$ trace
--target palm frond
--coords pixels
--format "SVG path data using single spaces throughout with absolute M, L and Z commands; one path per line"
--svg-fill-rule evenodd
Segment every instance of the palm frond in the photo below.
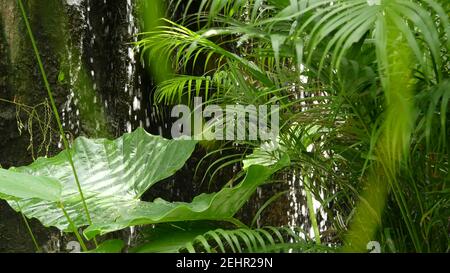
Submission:
M 202 252 L 213 253 L 222 253 L 233 252 L 231 253 L 263 252 L 267 253 L 272 252 L 301 252 L 305 253 L 310 252 L 335 252 L 335 248 L 315 244 L 309 239 L 305 235 L 300 229 L 283 228 L 267 227 L 259 229 L 243 229 L 230 230 L 218 229 L 209 231 L 202 235 L 197 236 L 192 242 L 187 243 L 185 247 L 179 251 L 183 252 L 186 251 L 192 253 Z

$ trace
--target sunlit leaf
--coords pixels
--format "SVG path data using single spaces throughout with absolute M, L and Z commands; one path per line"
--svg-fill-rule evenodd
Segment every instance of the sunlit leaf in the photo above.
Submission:
M 289 158 L 285 155 L 275 164 L 269 167 L 258 165 L 253 165 L 248 168 L 247 173 L 243 181 L 235 187 L 225 188 L 216 193 L 208 194 L 202 194 L 195 197 L 191 203 L 179 202 L 169 202 L 162 199 L 157 199 L 153 202 L 146 202 L 138 201 L 128 204 L 127 208 L 117 215 L 114 221 L 109 220 L 101 222 L 96 222 L 84 231 L 86 237 L 91 238 L 98 234 L 103 234 L 130 226 L 168 222 L 200 220 L 233 221 L 233 217 L 236 213 L 249 199 L 253 195 L 257 188 L 268 180 L 272 174 L 289 164 Z
M 148 134 L 142 129 L 138 129 L 134 132 L 123 136 L 115 140 L 78 138 L 71 149 L 71 153 L 88 208 L 93 222 L 112 222 L 139 204 L 139 197 L 150 187 L 159 181 L 172 175 L 181 168 L 194 150 L 196 142 L 185 140 L 168 140 L 161 137 Z M 17 168 L 9 171 L 1 170 L 0 183 L 3 193 L 22 198 L 18 203 L 23 213 L 29 218 L 37 218 L 46 226 L 54 226 L 62 230 L 69 230 L 69 224 L 61 211 L 57 200 L 62 202 L 70 217 L 76 226 L 84 226 L 88 224 L 82 205 L 81 200 L 67 156 L 67 152 L 63 151 L 55 157 L 39 159 L 29 166 Z M 10 202 L 13 208 L 18 209 L 16 202 Z M 62 187 L 62 194 L 57 193 Z

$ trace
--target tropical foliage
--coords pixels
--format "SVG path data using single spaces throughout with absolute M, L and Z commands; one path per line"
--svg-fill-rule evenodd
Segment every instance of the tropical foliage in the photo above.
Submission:
M 69 152 L 65 151 L 52 158 L 40 158 L 29 166 L 7 170 L 0 170 L 1 197 L 11 201 L 10 205 L 29 218 L 37 218 L 46 226 L 53 226 L 65 231 L 71 231 L 75 227 L 89 226 L 85 231 L 85 235 L 89 240 L 97 235 L 118 230 L 131 226 L 166 222 L 194 220 L 211 220 L 239 222 L 232 217 L 250 197 L 257 187 L 266 181 L 273 173 L 289 164 L 289 159 L 285 156 L 273 165 L 250 165 L 243 181 L 234 187 L 227 187 L 214 194 L 203 194 L 193 199 L 192 203 L 170 202 L 158 199 L 151 203 L 139 201 L 139 197 L 154 184 L 173 174 L 184 165 L 196 145 L 196 141 L 184 140 L 166 140 L 161 137 L 149 135 L 142 128 L 113 141 L 103 139 L 93 140 L 78 138 Z M 72 158 L 83 194 L 79 194 L 68 158 L 69 153 Z M 86 204 L 88 214 L 84 214 L 83 204 Z
M 448 247 L 448 227 L 449 204 L 448 186 L 449 86 L 449 34 L 448 3 L 441 1 L 377 0 L 372 1 L 358 0 L 340 1 L 328 0 L 306 1 L 234 1 L 204 0 L 195 16 L 186 11 L 180 23 L 166 20 L 166 25 L 144 35 L 138 44 L 150 56 L 158 55 L 171 56 L 170 62 L 179 75 L 161 83 L 156 95 L 158 102 L 170 104 L 200 95 L 209 99 L 207 103 L 240 104 L 260 105 L 278 103 L 281 108 L 282 128 L 280 134 L 282 149 L 290 156 L 291 164 L 289 171 L 301 174 L 306 186 L 332 217 L 332 228 L 349 251 L 363 251 L 368 241 L 375 239 L 382 241 L 386 251 L 446 251 Z M 176 9 L 194 7 L 194 1 L 172 1 Z M 256 148 L 260 143 L 246 143 Z
M 289 164 L 289 159 L 286 155 L 272 164 L 252 164 L 248 166 L 246 175 L 240 184 L 233 187 L 226 187 L 216 193 L 199 195 L 190 203 L 170 202 L 160 199 L 150 202 L 139 201 L 139 197 L 154 184 L 170 176 L 182 167 L 193 151 L 197 141 L 189 140 L 167 140 L 161 137 L 149 135 L 142 128 L 112 141 L 105 139 L 90 140 L 85 138 L 78 138 L 71 148 L 52 158 L 40 158 L 29 166 L 4 170 L 0 169 L 0 197 L 9 201 L 11 206 L 29 218 L 37 218 L 46 226 L 53 226 L 65 231 L 76 231 L 80 227 L 89 226 L 84 232 L 85 238 L 92 239 L 97 235 L 119 230 L 131 226 L 181 221 L 192 221 L 207 220 L 226 221 L 239 225 L 244 225 L 233 217 L 251 196 L 272 174 Z M 82 194 L 80 194 L 68 158 L 71 158 L 79 180 Z
M 172 253 L 184 252 L 195 253 L 200 252 L 215 253 L 276 252 L 280 252 L 288 250 L 294 250 L 304 252 L 333 252 L 333 248 L 317 245 L 313 241 L 308 242 L 299 236 L 302 232 L 301 230 L 293 230 L 289 228 L 283 228 L 267 227 L 259 229 L 250 229 L 246 228 L 234 229 L 214 229 L 214 225 L 202 222 L 189 224 L 177 223 L 168 225 L 161 225 L 155 228 L 144 231 L 146 243 L 132 250 L 133 252 L 140 253 Z
M 185 140 L 169 140 L 150 135 L 141 129 L 114 140 L 79 138 L 56 157 L 39 159 L 29 166 L 0 171 L 0 198 L 8 200 L 11 206 L 29 218 L 35 217 L 45 225 L 76 233 L 79 241 L 84 244 L 77 229 L 87 227 L 83 232 L 86 240 L 132 226 L 144 226 L 145 243 L 131 250 L 137 252 L 202 252 L 337 251 L 365 252 L 370 241 L 379 241 L 384 252 L 448 252 L 450 244 L 448 228 L 450 212 L 449 171 L 450 101 L 450 42 L 449 3 L 445 0 L 224 0 L 182 1 L 172 0 L 167 10 L 181 15 L 180 21 L 168 16 L 139 37 L 136 47 L 141 50 L 142 58 L 176 73 L 172 76 L 156 71 L 159 84 L 154 95 L 156 104 L 162 108 L 182 102 L 192 105 L 195 96 L 202 96 L 205 104 L 234 105 L 279 105 L 281 126 L 278 138 L 272 142 L 256 141 L 240 141 L 209 144 Z M 312 234 L 297 227 L 249 227 L 237 219 L 237 213 L 261 185 L 288 174 L 301 181 L 298 192 L 304 192 Z M 204 159 L 197 165 L 209 164 L 203 177 L 212 180 L 220 169 L 238 165 L 240 171 L 216 193 L 203 193 L 188 203 L 161 200 L 147 202 L 138 200 L 149 188 L 180 169 L 198 145 L 208 150 L 207 157 L 233 151 L 212 163 Z M 116 241 L 107 241 L 97 247 L 100 252 L 119 251 L 124 245 Z M 327 214 L 327 231 L 320 227 L 313 202 L 320 203 L 320 210 Z M 269 202 L 273 201 L 283 193 L 275 192 Z

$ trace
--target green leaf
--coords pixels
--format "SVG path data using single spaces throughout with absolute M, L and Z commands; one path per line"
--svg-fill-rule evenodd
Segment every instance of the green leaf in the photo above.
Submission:
M 49 177 L 36 177 L 27 174 L 1 169 L 0 170 L 0 198 L 8 200 L 28 199 L 35 198 L 50 201 L 58 201 L 61 196 L 61 185 L 57 180 Z
M 270 38 L 271 38 L 272 46 L 277 64 L 279 64 L 280 48 L 284 43 L 287 37 L 283 35 L 276 34 L 272 34 Z
M 281 159 L 284 153 L 280 150 L 272 143 L 265 143 L 259 147 L 254 149 L 252 154 L 248 155 L 243 161 L 243 167 L 246 171 L 250 166 L 255 165 L 269 166 L 275 164 Z
M 194 240 L 198 236 L 203 234 L 217 227 L 207 223 L 201 222 L 191 222 L 187 223 L 161 224 L 143 231 L 145 235 L 145 243 L 131 250 L 131 252 L 138 253 L 177 253 L 181 247 L 185 247 L 186 244 Z
M 263 253 L 290 251 L 307 253 L 310 252 L 335 252 L 336 248 L 323 245 L 318 245 L 312 242 L 309 238 L 303 239 L 298 235 L 305 232 L 299 228 L 275 227 L 267 227 L 259 229 L 240 228 L 238 229 L 221 229 L 201 222 L 193 224 L 176 223 L 176 225 L 159 225 L 152 230 L 150 240 L 142 245 L 132 250 L 132 252 L 145 253 L 177 253 L 187 251 L 191 253 L 252 253 L 252 252 Z M 286 242 L 283 238 L 285 237 L 290 242 Z
M 65 75 L 63 71 L 60 71 L 58 75 L 58 83 L 63 83 L 65 79 Z
M 122 240 L 114 239 L 112 240 L 108 240 L 102 243 L 95 249 L 87 252 L 88 253 L 121 253 L 121 252 L 125 245 L 123 241 Z
M 87 228 L 84 233 L 87 238 L 92 238 L 98 234 L 103 234 L 131 226 L 149 224 L 168 222 L 202 220 L 232 221 L 235 214 L 249 199 L 260 185 L 267 181 L 273 173 L 288 165 L 290 161 L 286 154 L 274 165 L 269 167 L 258 165 L 249 166 L 247 173 L 243 181 L 235 187 L 225 188 L 216 193 L 210 194 L 202 194 L 194 198 L 191 203 L 177 202 L 172 203 L 161 199 L 157 199 L 153 202 L 137 202 L 127 207 L 127 210 L 123 210 L 117 216 L 115 221 L 108 220 L 101 223 L 97 222 Z
M 91 140 L 83 137 L 76 139 L 70 151 L 93 223 L 113 222 L 121 218 L 140 203 L 139 198 L 147 189 L 159 181 L 172 175 L 181 168 L 194 150 L 196 142 L 185 140 L 168 140 L 161 137 L 148 134 L 142 129 L 138 129 L 134 132 L 124 135 L 116 140 L 98 139 Z M 29 166 L 15 169 L 16 172 L 8 171 L 1 171 L 4 175 L 0 176 L 0 185 L 3 185 L 5 194 L 20 197 L 19 204 L 22 211 L 28 218 L 36 218 L 46 226 L 54 226 L 60 229 L 69 231 L 69 223 L 55 200 L 60 199 L 70 217 L 76 226 L 80 227 L 88 224 L 67 155 L 67 150 L 52 158 L 40 158 Z M 10 181 L 25 181 L 29 187 L 23 187 L 15 191 Z M 58 183 L 62 189 L 61 198 L 55 193 Z M 19 210 L 15 202 L 9 202 L 12 207 Z M 24 191 L 30 189 L 30 193 Z

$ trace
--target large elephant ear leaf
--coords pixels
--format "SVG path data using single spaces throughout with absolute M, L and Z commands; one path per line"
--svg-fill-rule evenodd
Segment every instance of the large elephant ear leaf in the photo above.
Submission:
M 138 129 L 134 132 L 124 135 L 116 140 L 79 138 L 75 140 L 70 151 L 93 223 L 100 222 L 112 222 L 139 202 L 139 197 L 150 187 L 156 183 L 172 175 L 183 166 L 194 150 L 197 141 L 183 140 L 168 140 L 158 136 L 150 135 L 142 129 Z M 88 225 L 72 170 L 68 160 L 67 150 L 52 158 L 40 158 L 27 167 L 22 167 L 9 170 L 1 170 L 0 177 L 0 198 L 9 200 L 11 206 L 17 210 L 21 209 L 28 218 L 37 218 L 46 226 L 54 226 L 62 230 L 69 230 L 69 223 L 58 205 L 59 201 L 63 203 L 66 210 L 76 226 L 84 226 Z M 57 203 L 54 197 L 45 196 L 46 190 L 49 196 L 57 195 L 57 190 L 52 189 L 52 185 L 56 187 L 58 183 L 62 190 Z M 8 196 L 15 197 L 13 202 Z
M 31 175 L 9 171 L 8 170 L 0 169 L 0 198 L 7 200 L 16 200 L 34 198 L 50 201 L 56 201 L 60 200 L 62 188 L 60 183 L 55 179 L 48 177 L 35 177 Z
M 203 220 L 226 221 L 233 221 L 234 216 L 251 197 L 259 186 L 263 184 L 277 171 L 289 165 L 290 161 L 288 155 L 284 154 L 279 160 L 270 166 L 258 165 L 249 165 L 247 171 L 245 178 L 237 185 L 233 187 L 226 187 L 216 193 L 208 194 L 202 194 L 194 198 L 191 203 L 179 202 L 168 202 L 161 199 L 157 199 L 153 202 L 136 201 L 135 203 L 130 203 L 126 210 L 122 210 L 114 221 L 109 221 L 97 222 L 87 228 L 84 233 L 87 238 L 92 238 L 99 234 L 104 234 L 131 226 L 172 222 L 181 221 L 199 221 Z

